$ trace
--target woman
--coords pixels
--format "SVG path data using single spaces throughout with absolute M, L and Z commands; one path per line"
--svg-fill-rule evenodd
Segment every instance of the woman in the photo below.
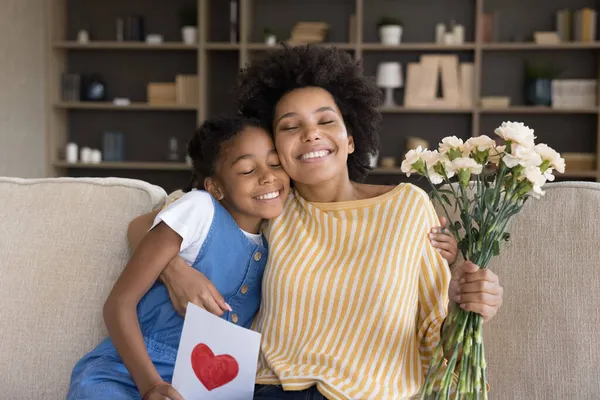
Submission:
M 369 155 L 378 148 L 379 91 L 344 51 L 307 46 L 276 51 L 242 71 L 237 89 L 239 109 L 243 114 L 260 119 L 272 132 L 281 163 L 293 182 L 294 188 L 281 216 L 272 221 L 266 231 L 271 250 L 263 281 L 262 305 L 253 325 L 262 335 L 255 399 L 325 398 L 330 399 L 401 399 L 416 395 L 423 381 L 433 349 L 439 341 L 449 297 L 465 309 L 480 313 L 486 322 L 495 315 L 502 302 L 502 289 L 495 274 L 467 262 L 455 267 L 451 275 L 446 261 L 428 240 L 429 231 L 440 223 L 425 192 L 409 183 L 394 187 L 361 184 L 369 169 Z M 195 302 L 199 293 L 206 299 L 212 298 L 210 283 L 175 260 L 162 277 L 174 297 Z M 227 306 L 220 298 L 213 306 L 223 309 Z

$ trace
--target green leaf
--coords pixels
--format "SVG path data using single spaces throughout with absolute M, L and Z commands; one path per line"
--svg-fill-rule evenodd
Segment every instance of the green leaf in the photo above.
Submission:
M 495 240 L 492 245 L 492 251 L 494 256 L 498 256 L 500 253 L 499 243 L 498 240 Z
M 460 222 L 459 221 L 455 221 L 454 224 L 453 228 L 457 233 L 462 227 L 462 226 Z
M 450 207 L 451 205 L 451 203 L 447 195 L 446 194 L 442 194 L 441 197 Z

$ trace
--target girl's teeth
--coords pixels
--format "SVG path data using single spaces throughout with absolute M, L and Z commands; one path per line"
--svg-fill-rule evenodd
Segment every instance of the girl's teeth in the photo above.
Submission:
M 279 197 L 279 191 L 275 191 L 277 192 L 268 193 L 257 197 L 258 200 L 266 200 L 273 199 Z
M 307 159 L 318 158 L 327 156 L 329 152 L 326 150 L 321 150 L 323 151 L 312 152 L 305 154 L 302 157 L 302 159 L 306 160 Z

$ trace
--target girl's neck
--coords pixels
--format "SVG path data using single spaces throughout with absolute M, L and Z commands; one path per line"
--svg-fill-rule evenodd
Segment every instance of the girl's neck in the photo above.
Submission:
M 345 177 L 335 178 L 329 181 L 319 183 L 313 185 L 294 182 L 294 186 L 298 193 L 305 199 L 310 202 L 321 203 L 341 202 L 355 200 L 357 199 L 356 184 L 350 180 L 347 174 Z
M 255 234 L 260 233 L 260 229 L 263 219 L 259 217 L 249 216 L 242 213 L 238 210 L 233 207 L 225 201 L 220 201 L 220 204 L 227 210 L 234 220 L 240 229 L 248 233 Z

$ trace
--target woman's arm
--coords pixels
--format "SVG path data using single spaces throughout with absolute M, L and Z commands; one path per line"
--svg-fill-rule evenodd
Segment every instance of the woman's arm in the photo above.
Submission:
M 169 261 L 179 252 L 182 239 L 179 235 L 165 224 L 161 222 L 142 239 L 132 257 L 114 286 L 104 306 L 104 319 L 113 343 L 141 393 L 144 394 L 162 380 L 148 355 L 137 316 L 137 307 L 140 300 L 150 289 Z

